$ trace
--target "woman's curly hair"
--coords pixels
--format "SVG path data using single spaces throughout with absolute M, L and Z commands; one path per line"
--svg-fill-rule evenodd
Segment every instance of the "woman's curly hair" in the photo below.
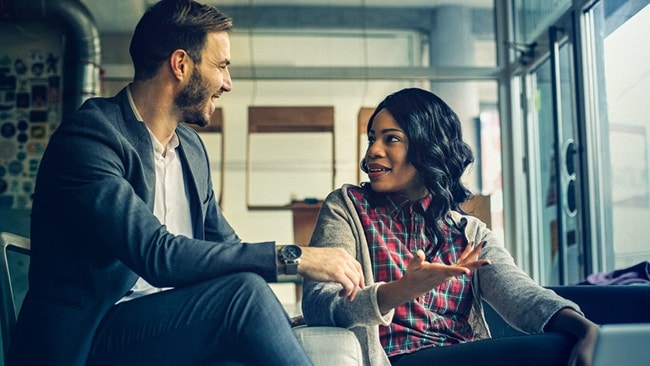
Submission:
M 461 210 L 460 205 L 471 197 L 471 191 L 462 183 L 461 178 L 467 167 L 475 160 L 470 147 L 463 141 L 460 121 L 456 113 L 440 98 L 431 92 L 417 88 L 406 88 L 389 95 L 377 106 L 368 123 L 368 132 L 370 131 L 374 117 L 384 108 L 389 112 L 408 137 L 408 144 L 407 159 L 416 169 L 422 178 L 427 189 L 432 195 L 432 203 L 426 214 L 428 223 L 434 223 L 438 219 L 447 216 L 450 210 Z M 432 226 L 438 235 L 439 231 L 436 225 L 427 225 Z M 365 184 L 368 189 L 370 184 Z

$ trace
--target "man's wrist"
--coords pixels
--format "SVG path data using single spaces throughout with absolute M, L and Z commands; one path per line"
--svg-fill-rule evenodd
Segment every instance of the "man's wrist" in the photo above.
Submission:
M 279 247 L 277 251 L 278 271 L 279 274 L 292 275 L 298 274 L 298 267 L 300 263 L 302 254 L 302 250 L 299 245 L 292 244 L 284 245 Z
M 277 271 L 278 275 L 284 275 L 286 270 L 286 267 L 284 262 L 280 257 L 280 253 L 281 249 L 286 245 L 277 245 L 276 248 L 276 257 L 275 255 L 277 266 Z

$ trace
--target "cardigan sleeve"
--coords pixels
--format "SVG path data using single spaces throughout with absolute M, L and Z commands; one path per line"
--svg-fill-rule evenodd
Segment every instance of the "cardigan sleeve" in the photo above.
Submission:
M 344 249 L 356 258 L 362 265 L 366 284 L 366 288 L 360 290 L 353 301 L 349 301 L 347 297 L 337 295 L 343 286 L 335 283 L 322 283 L 306 280 L 303 285 L 303 296 L 302 309 L 306 321 L 308 325 L 335 326 L 348 328 L 356 326 L 387 325 L 391 322 L 394 310 L 381 315 L 377 301 L 377 289 L 383 283 L 374 283 L 371 269 L 368 265 L 367 251 L 360 250 L 361 244 L 365 245 L 365 238 L 358 222 L 354 208 L 346 204 L 344 190 L 339 189 L 329 194 L 322 206 L 315 229 L 310 242 L 310 246 L 317 247 L 339 247 Z
M 479 268 L 477 271 L 480 294 L 508 323 L 518 329 L 528 333 L 540 333 L 553 315 L 558 311 L 564 308 L 571 308 L 581 313 L 579 306 L 573 302 L 559 296 L 554 292 L 541 286 L 516 265 L 513 258 L 503 245 L 481 221 L 472 217 L 466 217 L 468 221 L 466 231 L 469 240 L 479 243 L 485 241 L 486 245 L 482 252 L 480 257 L 489 259 L 492 264 Z

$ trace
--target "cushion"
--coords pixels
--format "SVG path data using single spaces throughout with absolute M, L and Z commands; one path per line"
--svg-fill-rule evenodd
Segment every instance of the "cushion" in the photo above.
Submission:
M 294 333 L 315 366 L 356 366 L 363 365 L 363 360 L 360 345 L 354 333 L 348 329 L 335 327 L 317 327 L 299 326 L 292 329 Z

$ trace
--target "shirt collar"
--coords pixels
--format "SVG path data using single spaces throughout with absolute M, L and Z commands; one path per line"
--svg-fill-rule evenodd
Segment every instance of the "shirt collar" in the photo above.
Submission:
M 139 113 L 133 99 L 131 91 L 131 85 L 130 83 L 126 90 L 127 97 L 130 106 L 133 112 L 136 117 L 140 122 L 144 123 L 143 119 Z M 150 135 L 152 141 L 154 152 L 161 154 L 164 150 L 163 146 L 153 134 L 147 125 L 147 129 Z M 178 136 L 175 131 L 167 145 L 167 149 L 171 150 L 177 148 L 179 145 L 179 140 Z
M 127 98 L 129 102 L 129 104 L 134 114 L 138 120 L 139 121 L 144 122 L 135 105 L 132 94 L 131 89 L 131 85 L 130 83 L 126 89 Z
M 386 195 L 387 205 L 388 211 L 392 214 L 396 214 L 400 212 L 404 209 L 409 206 L 415 207 L 419 206 L 424 213 L 429 207 L 432 201 L 432 196 L 430 192 L 422 198 L 414 201 L 409 199 L 403 195 L 398 193 L 393 193 Z

